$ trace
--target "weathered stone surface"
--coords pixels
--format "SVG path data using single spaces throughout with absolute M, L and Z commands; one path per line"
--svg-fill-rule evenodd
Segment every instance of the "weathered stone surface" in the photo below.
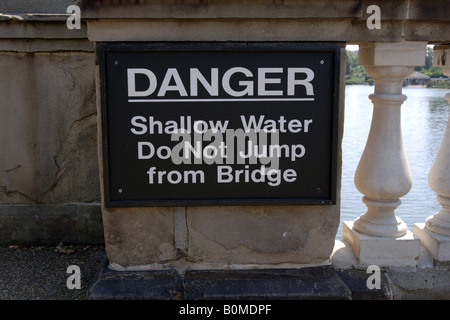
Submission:
M 415 223 L 413 226 L 414 235 L 418 237 L 423 245 L 427 248 L 428 252 L 432 255 L 435 260 L 442 262 L 446 261 L 450 261 L 450 237 L 432 232 L 425 227 L 425 223 Z
M 240 207 L 191 207 L 187 209 L 187 222 L 189 230 L 189 240 L 188 259 L 195 262 L 229 264 L 241 264 L 320 263 L 328 259 L 334 245 L 334 240 L 339 221 L 339 211 L 332 206 L 272 206 Z
M 86 18 L 127 18 L 140 19 L 144 18 L 159 19 L 171 19 L 182 18 L 186 19 L 251 18 L 296 18 L 319 19 L 347 19 L 351 20 L 362 19 L 366 20 L 372 13 L 366 9 L 371 5 L 377 5 L 380 9 L 383 20 L 448 20 L 448 15 L 446 11 L 441 9 L 446 7 L 446 0 L 430 1 L 420 0 L 416 1 L 400 0 L 352 0 L 340 1 L 318 0 L 313 2 L 306 0 L 273 1 L 269 0 L 231 0 L 227 1 L 213 0 L 184 1 L 172 0 L 167 1 L 163 0 L 156 1 L 152 0 L 123 0 L 119 1 L 105 0 L 80 0 L 79 4 L 83 10 Z
M 172 269 L 145 271 L 136 271 L 130 272 L 124 271 L 120 272 L 114 271 L 108 268 L 108 261 L 104 260 L 100 270 L 90 287 L 87 293 L 87 298 L 93 300 L 122 300 L 126 299 L 167 300 L 177 299 L 182 293 L 182 279 L 176 270 Z
M 97 244 L 104 243 L 102 218 L 100 204 L 82 204 L 69 203 L 65 204 L 0 204 L 0 244 L 9 245 L 56 245 L 60 242 L 67 243 L 78 243 Z
M 162 264 L 168 261 L 176 259 L 177 255 L 174 240 L 175 221 L 173 208 L 159 207 L 154 208 L 135 208 L 103 209 L 103 221 L 105 233 L 105 242 L 108 257 L 112 265 L 120 269 L 129 267 L 149 269 L 148 265 L 155 264 Z
M 430 43 L 448 43 L 450 36 L 450 28 L 448 28 L 449 22 L 444 20 L 430 21 L 426 20 L 419 23 L 409 22 L 411 21 L 405 21 L 403 28 L 403 34 L 404 40 L 409 41 L 426 41 Z M 448 10 L 445 14 L 449 16 Z M 446 10 L 442 10 L 443 12 Z
M 433 2 L 422 0 L 413 1 L 401 0 L 328 1 L 322 0 L 312 2 L 307 0 L 273 2 L 268 0 L 248 1 L 145 1 L 125 0 L 119 1 L 100 0 L 96 1 L 79 1 L 88 25 L 88 36 L 91 41 L 179 41 L 183 40 L 200 41 L 345 41 L 354 43 L 406 41 L 427 41 L 431 43 L 448 42 L 450 35 L 448 25 L 448 9 L 444 0 Z M 373 15 L 373 11 L 367 9 L 372 5 L 376 5 L 380 9 L 381 27 L 377 29 L 367 28 L 367 20 Z M 138 31 L 145 29 L 145 33 Z
M 189 271 L 184 276 L 184 297 L 189 300 L 210 299 L 310 299 L 351 299 L 351 293 L 349 289 L 337 275 L 332 267 L 317 267 L 297 269 L 273 269 L 251 270 L 207 270 Z
M 96 135 L 95 78 L 92 68 L 94 61 L 93 53 L 78 53 L 61 52 L 45 53 L 49 46 L 49 41 L 39 40 L 39 53 L 24 53 L 0 52 L 0 94 L 2 98 L 0 111 L 0 243 L 19 244 L 53 244 L 62 241 L 72 243 L 103 243 L 103 229 L 101 217 Z M 32 50 L 33 45 L 24 41 L 11 39 L 0 41 L 0 47 L 12 51 Z M 52 51 L 61 49 L 61 43 L 53 42 Z M 5 41 L 9 41 L 10 46 L 4 48 Z
M 273 300 L 300 299 L 351 299 L 351 291 L 337 274 L 331 266 L 296 269 L 224 270 L 193 270 L 182 273 L 175 269 L 170 268 L 141 271 L 113 271 L 108 266 L 108 261 L 106 258 L 87 293 L 87 299 L 122 299 L 145 300 L 153 299 L 164 300 L 209 300 L 224 299 L 228 300 L 243 299 L 269 299 Z
M 0 39 L 14 39 L 18 42 L 19 39 L 26 39 L 41 40 L 45 39 L 49 42 L 52 40 L 57 40 L 61 41 L 66 40 L 81 39 L 86 40 L 86 33 L 87 29 L 85 24 L 80 25 L 80 29 L 68 29 L 66 23 L 67 17 L 65 16 L 56 16 L 49 15 L 45 21 L 43 17 L 39 21 L 31 21 L 33 17 L 38 18 L 34 16 L 30 15 L 23 19 L 22 17 L 18 18 L 14 16 L 4 16 L 0 16 L 0 35 Z M 72 50 L 77 51 L 81 49 L 74 47 Z M 59 21 L 49 20 L 53 18 L 54 20 L 57 17 Z M 91 44 L 92 48 L 91 51 L 93 51 L 93 45 Z M 47 51 L 43 49 L 42 51 Z
M 11 14 L 32 13 L 66 13 L 66 8 L 70 5 L 76 4 L 77 0 L 41 0 L 37 1 L 19 0 L 2 0 L 0 4 L 0 12 L 5 13 Z
M 449 14 L 448 1 L 444 0 L 435 0 L 433 1 L 409 1 L 408 6 L 408 17 L 412 19 L 423 20 L 428 20 L 431 18 L 435 20 L 440 20 L 445 21 L 449 19 Z
M 390 272 L 387 274 L 390 284 L 392 294 L 395 300 L 448 300 L 450 291 L 450 272 L 447 270 L 420 269 L 415 272 Z
M 369 278 L 372 274 L 363 270 L 349 269 L 344 270 L 335 270 L 338 275 L 349 288 L 351 291 L 351 295 L 353 300 L 388 300 L 392 299 L 388 280 L 384 272 L 380 272 L 379 277 L 379 288 L 374 287 L 370 288 L 366 285 Z
M 389 66 L 393 67 L 384 71 L 377 71 L 382 69 L 371 68 L 370 70 L 374 73 L 374 78 L 378 79 L 400 77 L 404 76 L 403 72 L 409 75 L 410 71 L 406 69 L 404 71 L 397 66 L 409 66 L 424 65 L 425 61 L 426 42 L 417 41 L 405 42 L 389 43 L 373 43 L 361 44 L 358 59 L 358 63 L 367 67 L 378 66 Z M 394 94 L 401 94 L 401 90 L 399 90 Z M 397 88 L 397 86 L 392 85 L 392 88 Z
M 292 18 L 296 17 L 309 18 L 352 18 L 361 17 L 362 13 L 361 1 L 357 0 L 350 0 L 338 2 L 332 2 L 325 0 L 317 0 L 313 2 L 295 0 L 281 1 L 253 0 L 231 0 L 227 1 L 213 0 L 202 1 L 198 0 L 190 1 L 165 0 L 149 1 L 124 0 L 120 1 L 100 0 L 96 1 L 88 0 L 78 1 L 87 18 L 131 18 L 135 19 L 146 18 L 189 18 L 193 19 L 230 18 Z
M 353 221 L 344 221 L 343 226 L 343 239 L 351 245 L 355 254 L 358 258 L 359 264 L 364 266 L 375 265 L 381 266 L 409 268 L 414 269 L 418 262 L 420 250 L 420 240 L 413 235 L 411 231 L 407 230 L 407 233 L 401 237 L 382 237 L 365 235 L 355 230 Z
M 133 21 L 124 19 L 112 20 L 88 20 L 88 39 L 94 42 L 115 41 L 352 41 L 352 26 L 345 21 L 337 20 L 327 20 L 323 21 L 304 19 L 219 19 L 212 20 L 206 19 L 161 19 L 138 19 Z M 397 35 L 389 41 L 395 41 L 400 39 Z M 138 30 L 146 30 L 145 34 Z
M 64 53 L 42 54 L 23 54 L 1 53 L 0 58 L 0 67 L 2 71 L 0 75 L 0 93 L 2 100 L 0 107 L 0 150 L 0 203 L 54 203 L 77 202 L 98 202 L 100 198 L 98 178 L 96 127 L 95 89 L 93 72 L 94 56 L 90 54 Z

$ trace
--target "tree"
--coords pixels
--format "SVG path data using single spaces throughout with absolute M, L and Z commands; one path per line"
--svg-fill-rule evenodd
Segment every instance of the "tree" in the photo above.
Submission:
M 346 75 L 352 75 L 354 71 L 358 66 L 358 52 L 347 50 L 346 51 L 347 56 L 346 63 Z
M 367 78 L 371 78 L 366 72 L 364 66 L 358 66 L 358 51 L 354 51 L 346 50 L 346 84 L 359 84 L 368 82 Z
M 425 61 L 425 65 L 423 66 L 416 66 L 414 71 L 418 71 L 424 74 L 434 78 L 435 77 L 445 77 L 442 71 L 442 67 L 437 67 L 433 66 L 433 55 L 434 51 L 432 47 L 428 46 L 427 45 L 427 49 Z

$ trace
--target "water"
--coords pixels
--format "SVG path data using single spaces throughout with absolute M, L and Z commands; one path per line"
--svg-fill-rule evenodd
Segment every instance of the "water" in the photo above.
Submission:
M 412 175 L 413 183 L 411 190 L 407 195 L 401 198 L 402 204 L 396 209 L 396 213 L 407 225 L 411 231 L 414 223 L 424 222 L 426 218 L 440 210 L 440 206 L 436 199 L 436 193 L 429 187 L 427 179 L 429 171 L 439 149 L 447 124 L 450 108 L 444 96 L 449 90 L 425 88 L 404 88 L 403 93 L 408 97 L 402 106 L 402 131 L 404 145 Z M 368 209 L 361 200 L 363 196 L 356 188 L 354 184 L 354 175 L 366 143 L 371 123 L 373 106 L 368 97 L 373 92 L 374 86 L 365 86 L 353 85 L 346 86 L 344 132 L 342 147 L 342 156 L 343 160 L 341 196 L 341 221 L 337 236 L 338 240 L 342 238 L 342 222 L 348 220 L 353 221 Z

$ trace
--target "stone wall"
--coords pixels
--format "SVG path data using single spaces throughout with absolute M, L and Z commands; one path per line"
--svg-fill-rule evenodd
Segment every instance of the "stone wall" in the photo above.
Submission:
M 363 0 L 329 1 L 236 1 L 184 1 L 128 0 L 106 1 L 46 0 L 33 1 L 17 0 L 3 0 L 0 4 L 0 113 L 0 243 L 12 243 L 103 242 L 103 232 L 97 152 L 95 94 L 95 64 L 94 41 L 203 41 L 330 41 L 342 44 L 378 41 L 426 41 L 430 43 L 444 43 L 450 39 L 445 1 L 381 1 Z M 155 215 L 170 232 L 170 240 L 164 240 L 149 251 L 159 250 L 162 262 L 168 256 L 184 255 L 195 252 L 197 261 L 203 261 L 204 254 L 216 254 L 222 250 L 221 259 L 233 259 L 238 252 L 246 264 L 261 261 L 258 251 L 264 241 L 272 241 L 279 230 L 287 231 L 289 216 L 303 217 L 309 209 L 280 208 L 275 214 L 268 208 L 250 208 L 239 229 L 245 236 L 241 247 L 211 231 L 229 227 L 228 219 L 239 215 L 233 210 L 216 209 L 216 214 L 206 208 L 158 209 Z M 326 232 L 330 238 L 334 238 L 335 222 L 330 226 L 329 215 L 318 213 L 309 223 L 293 223 L 297 231 L 289 234 L 295 243 L 303 243 L 307 248 L 306 233 Z M 271 215 L 278 216 L 280 224 L 274 233 L 262 242 L 251 229 L 255 222 L 262 224 Z M 82 8 L 83 28 L 71 30 L 66 27 L 67 7 L 76 3 Z M 382 29 L 368 30 L 365 22 L 370 15 L 365 9 L 372 4 L 380 6 L 382 11 Z M 302 263 L 301 255 L 288 244 L 286 252 L 290 252 L 282 261 Z M 117 238 L 114 243 L 117 249 L 133 245 Z M 144 230 L 146 226 L 135 223 L 137 229 L 118 230 L 122 233 Z M 111 219 L 125 220 L 124 216 L 112 213 Z M 338 221 L 339 212 L 332 213 L 332 221 Z M 332 246 L 330 241 L 325 246 L 327 253 Z M 212 246 L 206 250 L 205 243 Z
M 95 62 L 94 47 L 86 38 L 86 25 L 80 30 L 69 30 L 66 25 L 66 7 L 76 1 L 3 1 L 0 5 L 0 174 L 0 243 L 13 244 L 56 244 L 60 241 L 73 243 L 86 242 L 103 242 L 103 228 L 101 219 L 96 134 L 95 77 L 93 66 Z
M 328 264 L 340 220 L 340 185 L 341 163 L 340 147 L 343 133 L 344 84 L 342 76 L 340 85 L 338 112 L 337 161 L 337 200 L 335 205 L 245 206 L 210 206 L 119 208 L 102 207 L 107 256 L 112 267 L 118 270 L 139 270 L 157 268 L 164 266 L 177 266 L 181 268 L 246 268 L 250 266 L 262 268 Z M 219 12 L 228 17 L 239 13 L 237 1 L 230 1 L 226 7 L 232 11 L 223 11 L 219 2 L 211 1 L 211 8 L 207 5 L 180 11 L 188 15 L 196 15 L 205 10 L 205 18 L 196 19 L 170 18 L 175 12 L 169 12 L 172 2 L 165 3 L 148 1 L 139 5 L 149 19 L 134 15 L 136 8 L 125 3 L 104 2 L 100 11 L 90 4 L 82 7 L 88 26 L 88 38 L 95 43 L 102 43 L 130 41 L 226 41 L 291 41 L 295 39 L 300 43 L 312 40 L 296 36 L 293 30 L 283 28 L 269 38 L 270 30 L 261 33 L 259 27 L 249 29 L 237 20 L 209 19 L 209 15 L 218 16 Z M 332 42 L 341 46 L 341 75 L 345 67 L 344 43 L 337 41 Z M 247 6 L 261 6 L 261 1 L 242 3 L 244 12 Z M 222 22 L 232 25 L 234 31 L 230 33 L 230 29 L 220 27 Z M 101 79 L 97 75 L 97 87 L 99 92 Z M 101 106 L 98 102 L 97 113 L 101 114 Z M 99 143 L 100 157 L 104 151 Z M 181 6 L 190 6 L 184 1 Z M 254 9 L 250 14 L 259 14 Z M 242 23 L 252 23 L 251 19 Z M 271 19 L 261 19 L 267 23 Z M 278 11 L 275 15 L 284 15 Z M 99 132 L 99 141 L 103 132 Z M 262 11 L 263 16 L 269 12 Z M 100 179 L 103 184 L 103 173 Z M 205 19 L 208 27 L 203 24 Z
M 190 38 L 194 41 L 253 41 L 257 40 L 264 41 L 339 41 L 350 43 L 382 41 L 427 41 L 431 43 L 442 43 L 450 40 L 450 31 L 448 27 L 448 12 L 446 0 L 427 1 L 423 0 L 412 1 L 408 0 L 345 0 L 341 1 L 319 0 L 312 1 L 304 0 L 275 1 L 267 0 L 250 0 L 246 1 L 234 0 L 138 0 L 81 0 L 80 4 L 84 13 L 84 18 L 91 19 L 90 24 L 99 24 L 87 34 L 92 41 L 97 41 L 98 37 L 112 41 L 119 36 L 128 41 L 175 41 Z M 367 29 L 367 20 L 373 13 L 367 8 L 372 5 L 380 7 L 381 29 Z M 130 19 L 134 21 L 133 27 L 128 23 Z M 140 33 L 138 29 L 147 31 Z

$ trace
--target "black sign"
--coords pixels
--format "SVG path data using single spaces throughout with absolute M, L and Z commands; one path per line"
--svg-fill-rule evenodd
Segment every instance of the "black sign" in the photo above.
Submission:
M 272 204 L 334 204 L 336 195 L 337 122 L 340 47 L 329 45 L 306 46 L 280 43 L 208 44 L 102 44 L 98 47 L 101 81 L 102 119 L 105 199 L 105 206 L 124 206 Z

